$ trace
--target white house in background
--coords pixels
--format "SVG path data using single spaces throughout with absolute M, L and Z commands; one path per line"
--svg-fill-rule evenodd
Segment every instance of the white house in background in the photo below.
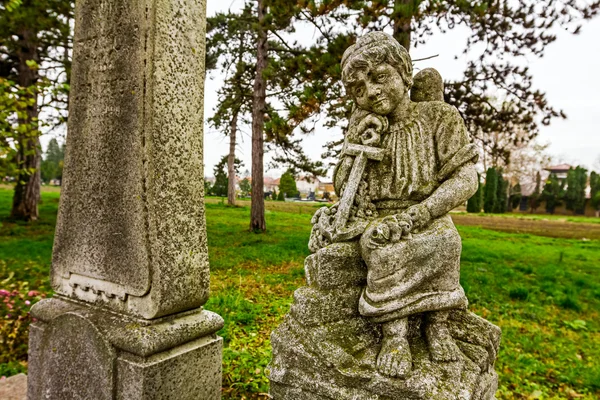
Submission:
M 320 194 L 327 192 L 331 195 L 329 196 L 335 196 L 335 189 L 332 181 L 328 180 L 320 180 L 319 178 L 319 187 L 318 189 Z
M 543 169 L 551 174 L 554 173 L 561 182 L 567 179 L 568 173 L 571 168 L 573 168 L 571 165 L 567 164 L 561 164 L 553 166 L 551 166 Z
M 280 180 L 279 178 L 276 179 L 271 177 L 265 176 L 264 179 L 264 189 L 265 193 L 272 192 L 274 191 L 279 192 L 279 188 Z
M 309 177 L 303 176 L 305 177 L 299 177 L 296 181 L 297 188 L 301 195 L 306 196 L 312 192 L 321 197 L 326 191 L 331 197 L 335 197 L 335 191 L 334 187 L 333 182 L 325 178 Z
M 311 192 L 316 193 L 319 187 L 319 182 L 318 178 L 305 176 L 301 176 L 296 179 L 296 184 L 297 188 L 301 195 L 305 196 L 311 193 Z

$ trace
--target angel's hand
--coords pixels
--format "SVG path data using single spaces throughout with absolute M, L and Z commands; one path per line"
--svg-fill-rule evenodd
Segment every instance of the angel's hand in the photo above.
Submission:
M 420 203 L 415 205 L 408 208 L 405 212 L 410 218 L 412 222 L 412 229 L 420 229 L 426 226 L 431 222 L 432 218 L 431 214 L 428 208 L 424 204 Z
M 384 246 L 391 243 L 396 243 L 404 239 L 411 239 L 412 220 L 407 215 L 403 214 L 399 214 L 386 217 L 378 223 L 367 230 L 366 234 L 371 248 L 383 247 Z
M 375 114 L 369 114 L 363 118 L 353 130 L 349 136 L 352 140 L 354 142 L 369 146 L 376 146 L 380 144 L 381 136 L 388 127 L 388 122 L 386 118 Z

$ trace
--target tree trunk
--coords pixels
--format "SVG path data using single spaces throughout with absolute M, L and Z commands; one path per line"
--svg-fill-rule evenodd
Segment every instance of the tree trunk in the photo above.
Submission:
M 410 51 L 411 39 L 411 25 L 413 14 L 416 10 L 415 0 L 395 0 L 395 9 L 401 11 L 393 13 L 393 36 L 406 50 Z
M 41 177 L 40 172 L 41 154 L 37 118 L 39 113 L 38 108 L 37 94 L 34 90 L 33 94 L 26 94 L 26 101 L 33 100 L 32 104 L 28 104 L 25 116 L 19 119 L 19 124 L 22 130 L 18 138 L 16 160 L 18 167 L 17 183 L 15 187 L 11 217 L 20 220 L 29 221 L 38 219 L 38 204 L 40 197 Z M 39 76 L 37 70 L 31 68 L 27 65 L 27 61 L 39 62 L 37 51 L 37 34 L 27 28 L 18 33 L 21 49 L 18 53 L 19 60 L 18 69 L 18 79 L 19 85 L 26 89 L 34 87 L 37 83 Z
M 250 230 L 257 232 L 264 232 L 266 228 L 265 216 L 263 163 L 264 151 L 264 123 L 266 104 L 266 83 L 263 73 L 267 65 L 268 50 L 267 35 L 265 27 L 265 14 L 266 8 L 264 0 L 258 0 L 258 28 L 257 57 L 256 76 L 254 86 L 254 91 L 252 117 L 252 186 Z
M 506 200 L 505 209 L 506 211 L 511 212 L 513 211 L 511 197 L 511 183 L 509 180 L 507 184 L 506 195 Z
M 233 114 L 230 126 L 230 144 L 228 160 L 228 204 L 231 206 L 235 206 L 236 202 L 236 184 L 235 161 L 236 139 L 237 130 L 238 114 L 237 109 Z

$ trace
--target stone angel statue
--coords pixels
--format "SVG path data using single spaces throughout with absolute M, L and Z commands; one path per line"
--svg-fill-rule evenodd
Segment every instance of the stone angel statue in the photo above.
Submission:
M 355 104 L 338 164 L 334 172 L 334 185 L 340 201 L 331 207 L 319 209 L 313 218 L 309 248 L 314 254 L 307 259 L 306 270 L 310 288 L 296 292 L 291 318 L 284 326 L 309 338 L 311 332 L 335 332 L 332 321 L 345 320 L 340 336 L 331 333 L 331 339 L 314 342 L 315 352 L 335 367 L 341 376 L 358 375 L 374 386 L 368 391 L 377 393 L 382 378 L 392 394 L 381 399 L 430 398 L 409 394 L 414 387 L 436 380 L 427 375 L 434 373 L 424 367 L 423 354 L 415 351 L 423 341 L 427 347 L 428 358 L 442 369 L 475 360 L 483 368 L 471 378 L 455 377 L 464 388 L 470 385 L 473 399 L 493 399 L 497 378 L 493 368 L 501 332 L 497 327 L 467 311 L 468 301 L 459 281 L 460 271 L 461 239 L 448 212 L 465 202 L 477 191 L 478 181 L 475 167 L 478 157 L 477 147 L 471 142 L 463 120 L 457 109 L 444 102 L 442 77 L 435 69 L 424 69 L 413 77 L 413 65 L 408 52 L 392 37 L 382 32 L 373 32 L 362 37 L 345 52 L 341 63 L 343 84 Z M 355 344 L 351 349 L 344 347 L 353 323 L 358 324 L 354 335 L 372 343 Z M 314 324 L 314 318 L 305 316 L 309 309 L 322 315 L 320 328 L 308 329 L 298 321 Z M 358 315 L 344 316 L 349 303 L 356 298 Z M 340 381 L 338 385 L 351 393 L 364 389 L 356 386 L 351 390 Z M 278 368 L 275 362 L 272 369 L 286 375 L 290 369 Z M 402 380 L 405 390 L 394 389 L 397 380 Z M 364 283 L 360 278 L 361 265 L 366 267 Z M 411 377 L 422 376 L 422 383 L 411 382 Z M 460 393 L 456 386 L 443 393 Z M 444 382 L 429 383 L 440 390 Z M 374 334 L 364 334 L 372 326 Z M 278 354 L 278 348 L 274 346 L 275 361 Z M 333 397 L 322 398 L 364 398 L 360 397 Z M 450 394 L 438 398 L 455 398 Z M 357 281 L 362 286 L 356 291 Z

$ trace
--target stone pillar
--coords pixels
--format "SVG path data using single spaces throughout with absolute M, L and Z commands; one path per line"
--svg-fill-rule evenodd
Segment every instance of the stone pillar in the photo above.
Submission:
M 209 274 L 203 198 L 203 107 L 205 44 L 205 0 L 80 0 L 76 2 L 74 47 L 68 136 L 64 178 L 54 246 L 51 277 L 56 296 L 37 304 L 31 312 L 38 321 L 31 325 L 28 399 L 221 399 L 221 339 L 214 334 L 224 325 L 220 316 L 202 309 L 209 292 Z

